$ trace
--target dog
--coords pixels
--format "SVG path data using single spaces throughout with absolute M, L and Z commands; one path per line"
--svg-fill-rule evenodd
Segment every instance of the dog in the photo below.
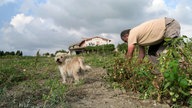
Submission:
M 88 70 L 92 68 L 88 65 L 85 65 L 82 57 L 72 57 L 69 55 L 65 53 L 58 52 L 55 57 L 55 61 L 58 65 L 59 70 L 63 80 L 62 83 L 66 83 L 66 79 L 68 76 L 72 76 L 75 81 L 75 82 L 79 82 L 79 72 L 82 70 Z

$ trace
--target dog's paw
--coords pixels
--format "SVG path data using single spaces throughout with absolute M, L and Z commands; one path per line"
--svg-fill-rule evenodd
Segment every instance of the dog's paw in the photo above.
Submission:
M 85 68 L 85 70 L 90 70 L 92 68 L 88 65 L 86 65 Z
M 66 84 L 66 81 L 62 81 L 63 84 Z

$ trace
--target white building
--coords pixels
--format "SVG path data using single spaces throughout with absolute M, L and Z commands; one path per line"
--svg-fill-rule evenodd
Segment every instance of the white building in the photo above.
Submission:
M 70 54 L 75 55 L 73 54 L 78 54 L 84 51 L 85 49 L 85 47 L 90 46 L 96 46 L 108 44 L 111 44 L 111 40 L 109 39 L 104 38 L 97 36 L 91 38 L 87 38 L 81 41 L 80 43 L 72 45 L 69 47 Z
M 97 46 L 101 45 L 110 44 L 111 42 L 111 40 L 104 38 L 96 36 L 96 37 L 89 38 L 85 39 L 81 42 L 79 46 L 81 47 L 92 46 Z

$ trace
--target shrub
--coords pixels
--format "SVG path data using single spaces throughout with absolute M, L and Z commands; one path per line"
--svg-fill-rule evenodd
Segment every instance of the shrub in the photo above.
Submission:
M 149 59 L 145 59 L 142 64 L 137 63 L 137 61 L 135 57 L 133 58 L 131 62 L 126 60 L 122 57 L 120 57 L 120 56 L 113 60 L 113 67 L 107 67 L 108 71 L 109 81 L 113 82 L 117 82 L 119 84 L 127 90 L 130 90 L 136 92 L 140 92 L 143 99 L 150 98 L 156 99 L 159 101 L 165 102 L 169 102 L 170 105 L 173 106 L 183 105 L 192 106 L 192 56 L 191 58 L 192 49 L 191 51 L 192 46 L 191 42 L 187 42 L 183 40 L 187 38 L 184 35 L 183 37 L 174 39 L 166 39 L 166 43 L 164 43 L 170 45 L 167 49 L 167 53 L 161 55 L 159 59 L 159 63 L 158 67 L 154 67 L 148 60 Z M 161 74 L 157 75 L 151 74 L 153 72 L 154 68 L 155 68 L 159 69 Z
M 166 97 L 166 98 L 171 100 L 171 104 L 188 105 L 192 105 L 191 101 L 192 97 L 192 91 L 191 87 L 192 87 L 191 81 L 192 83 L 191 75 L 192 73 L 191 68 L 192 64 L 191 54 L 188 53 L 192 51 L 188 49 L 190 48 L 184 40 L 187 37 L 180 37 L 182 38 L 172 39 L 168 39 L 166 43 L 170 44 L 168 52 L 166 54 L 162 54 L 160 58 L 160 63 L 159 68 L 164 77 L 164 79 L 161 85 L 161 89 L 158 90 L 161 92 L 162 97 Z
M 93 46 L 87 46 L 85 49 L 86 51 L 91 52 L 95 52 L 99 54 L 107 53 L 108 54 L 114 51 L 115 49 L 115 48 L 114 44 L 105 44 L 107 45 Z
M 125 43 L 121 43 L 123 44 L 118 44 L 117 47 L 118 51 L 125 53 L 127 50 L 127 44 Z

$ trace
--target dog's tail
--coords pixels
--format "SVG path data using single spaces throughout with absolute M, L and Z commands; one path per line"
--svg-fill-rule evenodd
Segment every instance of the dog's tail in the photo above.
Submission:
M 80 65 L 81 69 L 84 70 L 88 70 L 92 68 L 88 65 L 85 65 L 83 59 L 82 58 L 78 58 Z

